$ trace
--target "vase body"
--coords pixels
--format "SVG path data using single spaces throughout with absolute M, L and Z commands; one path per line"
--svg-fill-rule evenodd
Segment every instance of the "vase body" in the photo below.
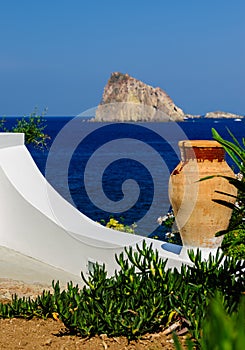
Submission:
M 215 192 L 219 191 L 236 196 L 237 192 L 236 188 L 225 179 L 221 177 L 216 177 L 202 181 L 198 181 L 202 178 L 213 175 L 222 175 L 234 177 L 234 173 L 225 161 L 225 152 L 222 146 L 216 141 L 197 140 L 189 141 L 179 141 L 179 146 L 181 154 L 181 161 L 171 174 L 169 182 L 169 198 L 175 215 L 176 223 L 180 233 L 183 245 L 189 247 L 212 248 L 216 248 L 221 245 L 223 237 L 215 237 L 215 233 L 228 227 L 229 221 L 233 210 L 213 201 L 213 199 L 221 199 L 233 203 L 235 202 L 235 198 Z

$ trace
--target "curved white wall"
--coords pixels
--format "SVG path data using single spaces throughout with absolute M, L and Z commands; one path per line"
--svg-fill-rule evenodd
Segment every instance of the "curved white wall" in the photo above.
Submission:
M 135 247 L 137 243 L 141 246 L 143 239 L 148 243 L 153 243 L 153 248 L 158 249 L 161 256 L 168 259 L 168 266 L 177 268 L 183 263 L 189 263 L 184 248 L 179 255 L 164 249 L 168 244 L 139 236 L 116 231 L 104 227 L 96 223 L 81 213 L 69 203 L 62 198 L 47 182 L 38 169 L 24 144 L 24 134 L 0 133 L 0 218 L 1 222 L 0 231 L 0 245 L 10 248 L 75 275 L 79 276 L 81 271 L 87 271 L 89 262 L 105 263 L 109 275 L 113 274 L 117 266 L 114 256 L 124 250 L 126 246 Z

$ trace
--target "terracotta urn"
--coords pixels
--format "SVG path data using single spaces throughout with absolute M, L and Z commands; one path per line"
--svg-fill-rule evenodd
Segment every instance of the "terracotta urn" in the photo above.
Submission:
M 216 248 L 221 245 L 223 237 L 215 237 L 215 233 L 228 227 L 229 221 L 232 213 L 231 209 L 224 206 L 213 201 L 213 199 L 220 199 L 234 203 L 235 198 L 216 192 L 219 191 L 236 196 L 237 192 L 236 188 L 223 178 L 217 177 L 199 182 L 200 179 L 211 175 L 222 175 L 234 177 L 234 173 L 225 161 L 225 152 L 222 146 L 216 141 L 196 140 L 179 141 L 179 146 L 181 154 L 181 160 L 170 176 L 169 185 L 169 197 L 176 219 L 176 223 L 181 235 L 183 245 L 189 247 L 212 248 Z

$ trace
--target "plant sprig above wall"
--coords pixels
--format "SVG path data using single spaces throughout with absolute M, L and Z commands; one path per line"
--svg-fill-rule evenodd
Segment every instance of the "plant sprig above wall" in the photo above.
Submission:
M 6 125 L 6 119 L 2 118 L 0 121 L 0 131 L 6 132 L 21 133 L 25 133 L 25 144 L 33 144 L 34 146 L 42 149 L 47 147 L 47 143 L 50 138 L 47 134 L 44 133 L 45 128 L 46 128 L 44 116 L 47 110 L 45 109 L 41 115 L 39 114 L 37 108 L 35 108 L 28 118 L 24 117 L 16 120 L 16 124 L 12 127 L 10 129 L 6 128 L 5 123 Z

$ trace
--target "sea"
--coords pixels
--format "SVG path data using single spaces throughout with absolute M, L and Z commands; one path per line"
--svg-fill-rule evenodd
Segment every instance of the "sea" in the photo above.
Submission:
M 135 225 L 137 234 L 152 237 L 157 236 L 161 239 L 165 239 L 166 229 L 159 225 L 157 219 L 171 210 L 168 195 L 168 184 L 170 174 L 181 159 L 177 143 L 184 139 L 196 140 L 201 139 L 212 140 L 212 128 L 216 129 L 224 139 L 231 140 L 230 131 L 241 143 L 245 133 L 245 120 L 223 119 L 188 119 L 182 122 L 150 123 L 95 123 L 83 118 L 63 117 L 51 117 L 45 116 L 45 133 L 50 137 L 47 148 L 41 149 L 28 144 L 27 147 L 40 171 L 60 194 L 81 212 L 93 220 L 100 222 L 108 222 L 112 217 L 125 225 Z M 6 127 L 10 127 L 16 123 L 16 118 L 7 118 Z M 236 172 L 237 170 L 231 160 L 227 156 L 227 162 Z

